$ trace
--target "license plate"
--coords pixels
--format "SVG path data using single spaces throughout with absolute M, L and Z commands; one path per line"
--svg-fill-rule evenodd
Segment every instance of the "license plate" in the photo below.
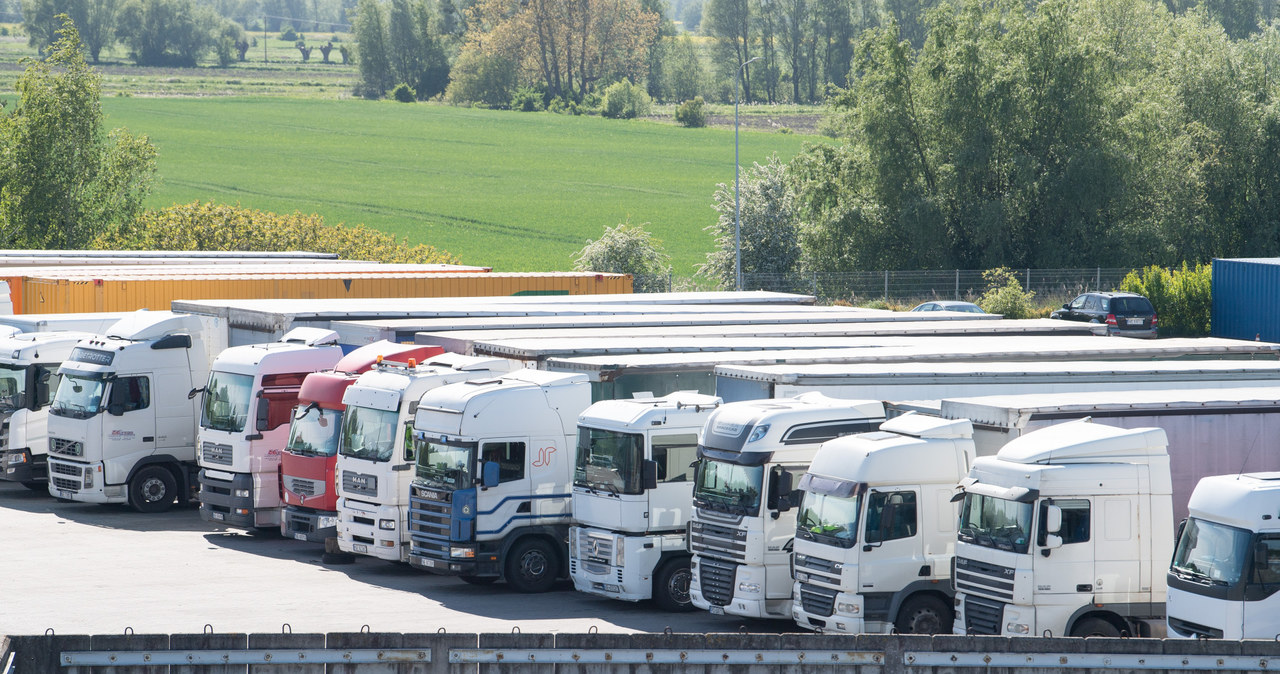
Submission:
M 212 519 L 221 521 L 225 519 L 225 514 L 220 512 L 212 512 Z
M 426 567 L 435 568 L 438 564 L 437 560 L 429 559 L 422 559 L 421 561 L 423 566 Z
M 66 490 L 62 490 L 58 490 L 58 494 L 60 498 L 68 499 L 72 499 L 73 495 L 73 492 Z
M 1129 318 L 1125 320 L 1127 325 L 1142 325 L 1144 319 L 1138 318 Z
M 724 615 L 725 611 L 723 607 L 717 606 L 710 606 L 708 611 L 712 614 L 717 615 Z
M 303 533 L 295 533 L 293 536 L 296 540 L 307 541 L 307 535 Z
M 363 544 L 353 544 L 353 550 L 358 553 L 367 553 L 367 545 Z

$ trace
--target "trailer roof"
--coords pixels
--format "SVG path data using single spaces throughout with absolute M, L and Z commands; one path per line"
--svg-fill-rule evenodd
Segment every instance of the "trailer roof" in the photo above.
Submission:
M 1244 374 L 1266 378 L 1280 378 L 1280 361 L 1274 360 L 1233 360 L 1060 361 L 885 363 L 816 363 L 760 365 L 716 365 L 715 376 L 783 384 L 819 385 L 832 384 L 858 384 L 870 379 L 888 379 L 905 384 L 917 380 L 936 381 L 949 378 L 998 382 L 1057 375 L 1075 378 L 1123 378 L 1132 382 L 1174 373 L 1190 378 L 1201 375 L 1205 378 L 1217 378 L 1226 373 Z
M 1280 345 L 1260 342 L 1209 338 L 1189 339 L 1134 340 L 1116 337 L 1035 337 L 1009 336 L 998 339 L 959 337 L 935 338 L 914 338 L 914 345 L 847 348 L 823 348 L 674 353 L 639 353 L 547 358 L 545 365 L 548 369 L 588 372 L 605 381 L 627 374 L 672 372 L 711 371 L 718 365 L 759 365 L 825 363 L 847 364 L 978 361 L 1095 360 L 1126 360 L 1188 358 L 1261 357 L 1276 359 Z M 933 343 L 918 343 L 929 339 Z
M 135 260 L 145 260 L 152 264 L 163 264 L 175 259 L 198 259 L 227 261 L 268 259 L 277 262 L 286 262 L 296 260 L 338 260 L 338 254 L 303 251 L 190 251 L 133 250 L 53 250 L 0 249 L 0 267 L 15 264 L 61 265 L 90 263 L 110 264 L 114 261 L 123 261 L 127 264 Z
M 1015 415 L 1032 418 L 1070 418 L 1088 416 L 1103 417 L 1110 411 L 1123 410 L 1127 412 L 1140 411 L 1155 413 L 1163 410 L 1184 409 L 1243 409 L 1265 407 L 1280 412 L 1280 387 L 1197 388 L 1190 386 L 1176 389 L 1101 391 L 1069 393 L 1002 395 L 944 399 L 939 403 L 943 415 L 950 418 L 970 418 L 976 423 L 990 423 Z
M 269 278 L 394 278 L 425 275 L 447 277 L 463 274 L 488 273 L 488 268 L 435 264 L 413 265 L 390 265 L 342 262 L 317 262 L 305 261 L 282 266 L 278 263 L 258 264 L 213 265 L 202 263 L 189 265 L 174 263 L 162 267 L 153 265 L 118 267 L 22 267 L 0 268 L 0 278 L 22 277 L 35 280 L 80 282 L 97 281 L 137 281 L 198 279 L 203 280 Z

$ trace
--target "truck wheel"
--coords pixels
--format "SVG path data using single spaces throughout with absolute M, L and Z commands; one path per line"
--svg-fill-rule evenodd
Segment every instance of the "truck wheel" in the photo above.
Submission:
M 1076 637 L 1104 637 L 1117 638 L 1121 636 L 1120 632 L 1112 623 L 1100 618 L 1087 618 L 1080 621 L 1074 625 L 1069 636 Z
M 559 564 L 556 553 L 550 544 L 540 538 L 528 538 L 517 543 L 509 550 L 504 569 L 506 581 L 514 590 L 526 593 L 537 593 L 549 591 L 555 581 Z
M 954 617 L 951 609 L 938 597 L 930 595 L 917 595 L 907 600 L 900 608 L 895 624 L 896 632 L 904 634 L 942 634 L 951 632 Z
M 176 497 L 176 481 L 170 471 L 161 466 L 148 466 L 139 470 L 134 476 L 129 485 L 129 502 L 137 511 L 145 513 L 157 513 L 166 511 L 171 507 Z
M 492 584 L 499 579 L 495 576 L 485 576 L 463 575 L 460 577 L 463 582 L 472 585 L 482 586 Z
M 655 603 L 659 608 L 671 612 L 689 611 L 694 608 L 691 602 L 689 586 L 691 579 L 690 560 L 686 557 L 669 560 L 662 565 L 654 576 L 652 596 Z

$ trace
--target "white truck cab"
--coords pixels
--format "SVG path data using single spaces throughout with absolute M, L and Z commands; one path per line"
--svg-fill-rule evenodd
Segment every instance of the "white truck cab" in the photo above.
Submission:
M 414 475 L 413 421 L 422 394 L 448 384 L 477 379 L 491 379 L 513 369 L 514 362 L 506 359 L 468 356 L 445 352 L 422 362 L 383 360 L 359 377 L 343 394 L 344 414 L 340 434 L 336 470 L 338 497 L 337 545 L 342 552 L 367 555 L 395 562 L 407 562 L 409 557 L 407 518 L 410 485 Z
M 1167 575 L 1168 591 L 1166 606 L 1168 635 L 1176 638 L 1275 639 L 1280 633 L 1280 471 L 1204 477 L 1198 483 L 1189 500 L 1189 518 L 1181 524 L 1174 555 Z
M 693 605 L 710 613 L 792 620 L 792 553 L 799 493 L 792 488 L 807 470 L 821 443 L 839 436 L 876 430 L 885 419 L 882 402 L 835 399 L 813 392 L 793 398 L 745 401 L 722 405 L 709 417 L 700 436 L 693 494 L 694 513 L 690 524 L 691 574 L 690 594 Z
M 1012 440 L 994 456 L 978 457 L 957 498 L 962 499 L 953 575 L 956 590 L 954 634 L 1013 636 L 1164 636 L 1167 561 L 1173 552 L 1172 489 L 1166 433 L 1160 428 L 1121 429 L 1084 419 L 1046 427 Z
M 204 322 L 195 315 L 141 311 L 118 321 L 105 336 L 81 340 L 58 371 L 62 379 L 51 405 L 48 424 L 50 493 L 59 498 L 94 503 L 128 503 L 141 512 L 167 511 L 176 499 L 187 500 L 196 483 L 195 445 L 197 404 L 187 393 L 207 382 L 211 358 L 204 340 Z
M 957 505 L 951 499 L 959 482 L 967 475 L 975 459 L 971 422 L 908 413 L 882 423 L 879 431 L 835 438 L 822 444 L 798 487 L 804 494 L 798 513 L 794 554 L 795 578 L 793 617 L 800 626 L 817 631 L 833 633 L 950 633 L 953 621 L 950 565 L 956 538 Z
M 657 605 L 671 612 L 692 609 L 689 593 L 690 574 L 687 529 L 692 509 L 693 466 L 700 432 L 708 416 L 722 403 L 720 398 L 691 391 L 678 391 L 662 397 L 640 394 L 631 399 L 598 401 L 579 416 L 572 501 L 575 525 L 569 531 L 569 570 L 577 591 L 628 601 L 654 600 Z

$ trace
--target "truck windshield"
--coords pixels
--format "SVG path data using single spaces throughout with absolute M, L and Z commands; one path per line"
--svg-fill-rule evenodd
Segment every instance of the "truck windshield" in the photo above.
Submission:
M 960 517 L 959 540 L 990 548 L 1026 553 L 1029 547 L 1033 504 L 997 498 L 970 492 L 966 493 Z
M 291 425 L 289 439 L 286 450 L 295 454 L 307 456 L 336 456 L 342 412 L 338 410 L 332 410 L 315 407 L 309 405 L 298 405 Z
M 698 507 L 732 514 L 749 515 L 757 513 L 759 509 L 764 473 L 764 466 L 746 466 L 705 458 L 699 460 L 695 479 L 694 500 Z
M 59 416 L 74 418 L 88 418 L 102 411 L 102 399 L 107 384 L 101 374 L 67 371 L 59 387 L 51 404 L 50 413 Z
M 398 412 L 349 405 L 344 416 L 341 436 L 340 451 L 343 456 L 373 461 L 383 462 L 390 461 L 394 452 L 398 417 Z
M 453 489 L 468 488 L 472 483 L 472 467 L 475 463 L 476 443 L 458 444 L 447 444 L 434 440 L 426 439 L 416 441 L 415 445 L 416 457 L 416 478 L 432 486 Z
M 250 404 L 253 380 L 252 375 L 215 371 L 211 372 L 209 381 L 204 394 L 201 427 L 205 429 L 233 432 L 240 432 L 244 430 Z
M 1176 548 L 1171 566 L 1171 572 L 1181 578 L 1210 585 L 1233 586 L 1241 580 L 1245 566 L 1250 558 L 1248 552 L 1252 533 L 1246 530 L 1191 517 L 1183 529 Z
M 10 411 L 28 406 L 29 402 L 26 393 L 26 366 L 10 364 L 0 364 L 0 411 Z
M 840 497 L 812 492 L 805 492 L 797 520 L 797 535 L 806 538 L 846 548 L 852 547 L 856 543 L 859 518 L 860 496 Z
M 574 479 L 575 486 L 608 491 L 613 493 L 642 494 L 639 466 L 643 458 L 644 437 L 640 434 L 626 433 L 580 426 L 579 430 Z

